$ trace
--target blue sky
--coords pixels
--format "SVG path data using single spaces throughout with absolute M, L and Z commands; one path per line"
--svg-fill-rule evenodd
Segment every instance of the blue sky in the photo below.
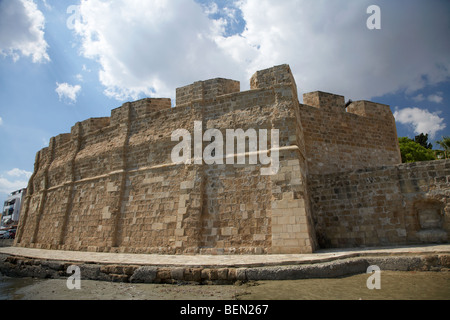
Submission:
M 221 77 L 239 80 L 243 91 L 249 89 L 249 79 L 255 71 L 286 63 L 290 65 L 295 75 L 300 95 L 306 92 L 320 90 L 345 95 L 348 100 L 366 99 L 390 105 L 396 117 L 399 136 L 413 137 L 420 132 L 429 133 L 433 142 L 450 133 L 450 40 L 449 2 L 444 0 L 399 0 L 395 1 L 335 0 L 322 1 L 300 0 L 271 1 L 267 0 L 217 1 L 207 0 L 115 0 L 0 0 L 0 143 L 1 151 L 0 170 L 0 202 L 10 192 L 25 186 L 32 171 L 36 152 L 47 145 L 51 137 L 69 131 L 75 123 L 93 117 L 109 116 L 111 110 L 125 102 L 147 97 L 169 97 L 175 100 L 175 88 L 200 80 Z M 366 23 L 368 17 L 367 8 L 374 4 L 381 8 L 381 30 L 368 30 Z

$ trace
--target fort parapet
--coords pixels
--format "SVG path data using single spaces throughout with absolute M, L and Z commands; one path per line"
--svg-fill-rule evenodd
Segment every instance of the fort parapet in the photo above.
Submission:
M 15 245 L 34 248 L 112 252 L 182 254 L 309 253 L 319 248 L 405 244 L 448 241 L 450 207 L 448 198 L 450 164 L 449 160 L 402 166 L 394 118 L 388 106 L 367 101 L 356 101 L 346 106 L 344 97 L 324 92 L 307 93 L 303 97 L 303 104 L 299 104 L 297 86 L 289 66 L 282 65 L 256 72 L 249 82 L 251 90 L 241 92 L 239 82 L 221 78 L 198 82 L 176 90 L 176 107 L 172 108 L 170 99 L 146 99 L 127 103 L 111 112 L 111 117 L 91 119 L 75 124 L 70 133 L 51 138 L 49 146 L 38 152 L 24 203 Z M 261 175 L 262 164 L 176 164 L 171 161 L 171 152 L 178 142 L 172 141 L 171 134 L 179 128 L 194 132 L 194 124 L 200 122 L 204 131 L 213 128 L 225 133 L 227 129 L 256 129 L 279 130 L 279 170 L 273 175 Z

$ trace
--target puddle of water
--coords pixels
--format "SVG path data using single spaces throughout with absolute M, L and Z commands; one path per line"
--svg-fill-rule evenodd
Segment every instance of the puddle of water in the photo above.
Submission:
M 37 279 L 29 278 L 12 278 L 0 275 L 0 300 L 19 300 L 24 296 L 17 292 L 22 288 L 27 287 L 38 283 L 42 281 Z

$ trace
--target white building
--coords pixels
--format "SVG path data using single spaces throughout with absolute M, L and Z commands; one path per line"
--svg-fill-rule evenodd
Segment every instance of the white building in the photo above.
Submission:
M 1 223 L 1 227 L 7 227 L 17 225 L 19 218 L 22 201 L 26 194 L 26 188 L 24 188 L 13 192 L 9 195 L 4 204 L 4 207 L 2 212 Z

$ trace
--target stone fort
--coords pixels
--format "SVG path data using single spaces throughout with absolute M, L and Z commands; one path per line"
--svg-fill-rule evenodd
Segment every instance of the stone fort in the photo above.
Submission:
M 295 80 L 288 64 L 256 72 L 251 79 L 249 91 L 240 92 L 240 82 L 220 78 L 206 81 L 200 81 L 176 90 L 176 107 L 172 107 L 170 99 L 148 99 L 127 103 L 112 111 L 110 117 L 91 119 L 75 124 L 69 133 L 51 138 L 49 146 L 37 152 L 15 242 L 16 246 L 35 248 L 102 252 L 177 254 L 287 254 L 310 253 L 320 248 L 362 247 L 447 242 L 450 229 L 450 160 L 402 164 L 395 122 L 389 106 L 367 101 L 346 102 L 343 96 L 318 91 L 303 95 L 303 103 L 299 102 Z M 194 133 L 194 122 L 202 122 L 203 131 L 214 127 L 224 133 L 226 129 L 279 129 L 279 170 L 274 175 L 261 175 L 262 164 L 180 164 L 171 162 L 171 150 L 180 142 L 172 141 L 171 134 L 180 127 Z

